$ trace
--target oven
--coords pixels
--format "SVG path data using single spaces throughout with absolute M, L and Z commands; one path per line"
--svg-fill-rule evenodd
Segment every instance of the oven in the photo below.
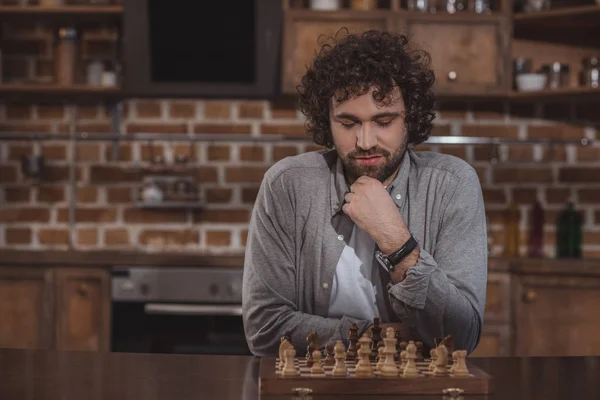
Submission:
M 243 329 L 241 296 L 242 288 L 242 270 L 235 268 L 201 268 L 118 266 L 111 271 L 112 299 L 112 313 L 111 352 L 121 352 L 250 355 Z

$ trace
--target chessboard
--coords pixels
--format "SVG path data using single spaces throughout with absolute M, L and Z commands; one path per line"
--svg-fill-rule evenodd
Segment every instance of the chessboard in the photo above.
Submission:
M 459 389 L 463 395 L 480 394 L 492 394 L 492 376 L 467 361 L 469 372 L 468 376 L 455 376 L 450 373 L 446 376 L 434 376 L 429 367 L 431 360 L 415 361 L 421 376 L 414 378 L 405 378 L 400 375 L 392 377 L 382 376 L 380 371 L 376 370 L 376 362 L 372 360 L 373 377 L 357 377 L 355 373 L 357 361 L 345 361 L 348 373 L 345 377 L 332 377 L 333 366 L 323 365 L 323 373 L 313 374 L 305 358 L 295 358 L 295 364 L 299 370 L 299 375 L 291 377 L 282 376 L 279 357 L 267 357 L 260 360 L 259 390 L 262 395 L 283 395 L 296 393 L 300 390 L 306 390 L 313 395 L 367 395 L 384 394 L 389 395 L 412 394 L 431 394 L 442 395 L 446 389 Z

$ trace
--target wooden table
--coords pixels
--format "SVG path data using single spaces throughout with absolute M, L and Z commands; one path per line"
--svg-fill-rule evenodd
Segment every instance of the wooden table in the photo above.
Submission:
M 189 399 L 248 400 L 259 399 L 257 386 L 259 358 L 232 356 L 209 356 L 72 352 L 0 349 L 0 399 L 73 400 L 138 400 L 185 400 Z M 477 365 L 494 376 L 495 393 L 490 396 L 468 396 L 463 399 L 509 399 L 513 400 L 596 399 L 600 398 L 600 357 L 573 357 L 569 358 L 506 358 L 470 359 Z M 382 399 L 413 399 L 417 400 L 442 399 L 441 396 L 383 396 Z M 367 400 L 364 396 L 312 396 L 312 399 L 356 399 Z M 268 397 L 268 399 L 292 399 L 292 396 Z M 378 396 L 367 396 L 372 399 Z

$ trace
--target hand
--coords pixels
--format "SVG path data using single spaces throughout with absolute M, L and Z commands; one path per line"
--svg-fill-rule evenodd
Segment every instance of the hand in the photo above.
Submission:
M 394 251 L 407 241 L 410 235 L 399 213 L 396 205 L 380 181 L 366 176 L 361 176 L 350 186 L 350 192 L 345 195 L 345 202 L 342 209 L 353 221 L 356 225 L 376 241 L 379 247 L 384 253 Z

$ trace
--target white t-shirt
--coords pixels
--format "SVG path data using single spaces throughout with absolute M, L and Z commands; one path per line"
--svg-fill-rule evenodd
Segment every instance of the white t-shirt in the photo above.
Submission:
M 378 265 L 374 265 L 374 259 L 375 243 L 373 239 L 355 224 L 350 238 L 342 253 L 337 265 L 333 280 L 329 310 L 329 318 L 340 318 L 344 316 L 367 320 L 371 320 L 379 316 L 377 304 L 377 287 L 376 283 L 379 277 Z

